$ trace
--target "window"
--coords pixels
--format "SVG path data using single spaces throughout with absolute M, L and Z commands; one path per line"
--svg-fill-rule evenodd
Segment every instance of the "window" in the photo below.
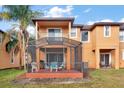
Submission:
M 120 41 L 124 42 L 124 31 L 121 31 L 119 32 L 120 36 Z
M 89 40 L 89 35 L 88 31 L 82 31 L 81 36 L 81 41 L 86 42 L 90 41 Z
M 52 28 L 48 29 L 48 40 L 51 41 L 62 41 L 62 34 L 61 29 L 57 28 Z
M 58 29 L 53 29 L 55 28 L 51 29 L 48 29 L 48 37 L 61 37 L 62 35 L 61 30 L 57 28 Z
M 110 26 L 104 26 L 104 37 L 110 37 L 111 33 L 111 29 Z
M 0 34 L 0 43 L 2 43 L 2 41 L 3 37 L 1 33 Z
M 124 60 L 124 50 L 122 50 L 122 60 Z
M 70 33 L 70 37 L 74 38 L 77 37 L 77 28 L 72 28 Z

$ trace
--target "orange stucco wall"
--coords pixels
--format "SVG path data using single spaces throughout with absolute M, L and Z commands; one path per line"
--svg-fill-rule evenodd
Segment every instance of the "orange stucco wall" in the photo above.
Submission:
M 68 31 L 69 32 L 68 30 L 68 26 L 43 26 L 39 27 L 39 38 L 46 37 L 47 35 L 48 29 L 51 28 L 60 28 L 62 32 L 62 36 L 67 37 L 68 39 L 69 35 Z
M 11 59 L 12 53 L 10 53 L 10 54 L 6 52 L 6 47 L 5 49 L 6 44 L 8 41 L 8 37 L 6 36 L 4 40 L 0 45 L 0 69 L 11 68 L 15 67 L 19 67 L 20 55 L 20 54 L 19 52 L 16 56 L 15 54 L 14 60 L 14 63 L 11 63 Z
M 97 26 L 91 31 L 89 31 L 90 37 L 90 39 L 88 43 L 83 43 L 83 60 L 88 62 L 89 63 L 89 67 L 92 68 L 100 68 L 99 65 L 100 60 L 100 56 L 99 56 L 101 52 L 99 51 L 101 50 L 105 50 L 106 48 L 106 50 L 110 49 L 109 53 L 111 53 L 111 61 L 115 64 L 111 65 L 116 68 L 118 68 L 120 60 L 119 62 L 119 50 L 118 52 L 119 48 L 119 26 L 111 26 L 111 36 L 109 37 L 104 37 L 104 26 Z M 106 53 L 108 53 L 107 51 Z
M 119 59 L 120 63 L 120 68 L 124 68 L 124 60 L 122 60 L 122 52 L 124 49 L 124 42 L 120 42 L 119 45 L 119 57 L 120 61 Z
M 119 43 L 119 32 L 120 30 L 119 26 L 111 26 L 111 36 L 109 37 L 104 37 L 104 26 L 95 26 L 95 28 L 90 31 L 89 32 L 89 42 L 88 42 L 83 43 L 82 41 L 82 47 L 81 45 L 82 49 L 82 54 L 78 54 L 82 56 L 82 60 L 80 60 L 84 62 L 88 62 L 89 69 L 90 68 L 95 68 L 99 69 L 100 67 L 100 53 L 103 53 L 100 51 L 107 50 L 107 51 L 108 52 L 104 51 L 106 53 L 110 53 L 111 55 L 111 59 L 112 67 L 113 67 L 117 69 L 120 67 L 124 67 L 124 60 L 122 60 L 122 50 L 124 46 L 124 44 L 123 43 Z M 81 42 L 81 31 L 80 27 L 77 27 L 77 37 L 75 38 L 71 38 L 69 34 L 70 34 L 69 31 L 71 31 L 69 27 L 69 23 L 65 24 L 67 25 L 62 25 L 62 23 L 58 25 L 58 24 L 52 22 L 50 25 L 50 22 L 48 26 L 48 24 L 44 24 L 44 25 L 41 24 L 37 27 L 39 28 L 38 31 L 38 38 L 43 38 L 41 37 L 47 36 L 47 29 L 50 28 L 61 28 L 62 30 L 63 36 L 67 36 L 69 39 L 73 39 Z M 70 55 L 70 53 L 69 49 L 67 49 L 67 53 L 66 56 L 67 56 L 66 61 L 69 61 L 70 59 L 70 57 L 68 55 Z M 40 54 L 40 59 L 44 59 L 43 53 L 41 51 Z M 73 55 L 74 51 L 72 54 L 73 59 L 74 57 L 74 53 Z M 73 61 L 72 59 L 72 65 L 73 63 L 74 59 Z M 69 65 L 68 67 L 70 68 Z

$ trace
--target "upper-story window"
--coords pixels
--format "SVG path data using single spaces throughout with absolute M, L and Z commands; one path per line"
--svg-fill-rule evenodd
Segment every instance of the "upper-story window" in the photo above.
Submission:
M 48 30 L 48 37 L 62 37 L 62 34 L 61 29 L 57 28 L 51 28 L 49 29 Z
M 120 36 L 120 41 L 123 42 L 124 42 L 124 31 L 121 31 L 119 32 Z
M 111 35 L 111 27 L 109 26 L 104 26 L 104 37 L 110 37 Z
M 72 28 L 70 34 L 71 39 L 72 38 L 76 38 L 77 36 L 77 28 Z
M 2 43 L 3 36 L 0 32 L 0 43 Z
M 81 41 L 84 42 L 89 42 L 89 31 L 82 31 L 81 36 Z

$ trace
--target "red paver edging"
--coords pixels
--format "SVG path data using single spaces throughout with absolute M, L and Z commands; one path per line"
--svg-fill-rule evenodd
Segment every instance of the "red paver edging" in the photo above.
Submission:
M 83 73 L 26 73 L 25 76 L 27 78 L 83 78 Z

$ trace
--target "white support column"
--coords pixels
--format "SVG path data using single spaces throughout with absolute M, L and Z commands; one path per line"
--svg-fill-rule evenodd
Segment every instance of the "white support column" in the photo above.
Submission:
M 35 36 L 36 41 L 38 38 L 38 25 L 36 21 L 35 28 L 35 33 L 36 31 Z
M 36 60 L 38 67 L 38 71 L 40 68 L 40 52 L 39 54 L 40 51 L 38 47 L 36 50 Z M 35 31 L 36 31 L 35 35 L 35 39 L 38 40 L 38 23 L 36 21 L 35 27 Z

